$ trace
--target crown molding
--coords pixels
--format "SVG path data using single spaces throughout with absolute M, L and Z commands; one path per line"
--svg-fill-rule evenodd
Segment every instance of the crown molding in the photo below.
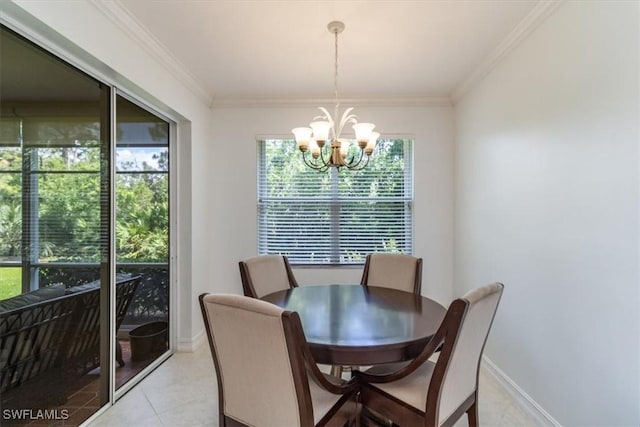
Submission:
M 336 103 L 334 98 L 214 98 L 211 104 L 211 108 L 284 108 L 307 107 L 316 107 L 320 105 L 327 105 L 332 106 Z M 425 97 L 418 97 L 376 98 L 345 98 L 339 100 L 340 105 L 352 107 L 452 107 L 451 99 L 447 96 L 429 96 Z
M 566 0 L 540 0 L 530 12 L 484 60 L 468 77 L 451 92 L 451 100 L 454 105 L 458 102 L 485 77 L 507 56 L 518 46 L 544 21 Z
M 165 68 L 174 77 L 202 101 L 207 107 L 211 107 L 212 99 L 207 93 L 208 92 L 185 68 L 141 23 L 122 6 L 118 0 L 112 1 L 90 0 L 88 1 L 108 19 L 122 30 L 129 38 L 137 43 L 141 47 L 155 60 Z
M 270 107 L 274 108 L 301 107 L 321 105 L 332 105 L 335 101 L 331 99 L 258 98 L 217 98 L 209 96 L 201 83 L 197 81 L 173 55 L 132 15 L 117 1 L 87 0 L 100 12 L 123 31 L 206 105 L 213 108 L 252 107 Z M 497 66 L 499 62 L 513 50 L 566 0 L 540 0 L 532 10 L 461 84 L 454 88 L 449 96 L 404 97 L 363 99 L 357 98 L 341 100 L 341 104 L 357 106 L 399 107 L 425 107 L 454 105 Z

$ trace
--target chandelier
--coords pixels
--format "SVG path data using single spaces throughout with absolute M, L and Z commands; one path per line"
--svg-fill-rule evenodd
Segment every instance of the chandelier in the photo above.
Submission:
M 373 132 L 375 125 L 371 123 L 358 123 L 356 115 L 352 114 L 353 107 L 345 109 L 338 123 L 334 119 L 339 118 L 338 77 L 338 36 L 345 28 L 344 22 L 332 21 L 327 26 L 328 30 L 334 34 L 335 41 L 334 74 L 334 85 L 335 103 L 333 117 L 325 107 L 317 107 L 323 114 L 315 117 L 308 127 L 300 127 L 292 129 L 298 148 L 301 152 L 304 163 L 312 169 L 323 172 L 333 167 L 339 170 L 343 167 L 352 170 L 360 170 L 366 167 L 380 133 Z M 351 124 L 355 134 L 355 140 L 341 137 L 342 132 L 347 124 Z M 351 147 L 357 147 L 352 150 Z

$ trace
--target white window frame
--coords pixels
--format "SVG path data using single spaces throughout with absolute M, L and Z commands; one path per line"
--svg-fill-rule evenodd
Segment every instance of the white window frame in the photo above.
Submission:
M 292 264 L 300 266 L 315 266 L 358 265 L 363 264 L 367 254 L 373 252 L 398 252 L 413 255 L 413 139 L 405 137 L 381 140 L 403 144 L 401 161 L 403 165 L 401 176 L 401 190 L 390 197 L 370 196 L 352 196 L 341 194 L 339 187 L 341 176 L 356 173 L 345 168 L 339 171 L 334 168 L 322 173 L 313 171 L 304 179 L 328 179 L 329 184 L 321 196 L 313 193 L 295 196 L 269 196 L 270 184 L 267 175 L 267 144 L 278 143 L 288 145 L 296 161 L 303 162 L 293 140 L 261 137 L 257 139 L 257 178 L 258 255 L 279 254 L 287 256 Z M 360 236 L 345 237 L 347 225 L 353 225 L 356 234 L 362 223 L 344 221 L 346 216 L 361 215 L 371 217 L 379 223 L 386 223 L 389 227 L 383 228 L 396 244 L 382 245 L 383 237 L 375 233 L 367 234 L 365 228 Z M 315 221 L 299 214 L 304 209 L 300 203 L 318 206 L 310 208 L 309 218 L 316 216 Z M 277 232 L 277 228 L 293 231 L 289 239 Z M 387 207 L 377 212 L 372 206 L 379 203 Z M 324 207 L 324 220 L 320 220 L 317 213 Z M 377 149 L 370 160 L 376 162 Z M 348 212 L 339 222 L 340 213 Z M 284 208 L 289 202 L 291 209 Z M 297 209 L 298 215 L 290 214 Z M 296 232 L 305 236 L 295 236 Z M 316 248 L 321 255 L 315 254 Z M 278 208 L 272 207 L 277 203 Z

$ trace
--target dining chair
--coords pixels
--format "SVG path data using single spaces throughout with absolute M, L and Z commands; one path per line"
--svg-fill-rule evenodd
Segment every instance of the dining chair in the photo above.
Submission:
M 367 255 L 361 281 L 362 286 L 376 286 L 392 288 L 408 292 L 412 292 L 418 295 L 421 295 L 422 269 L 422 259 L 408 255 L 396 253 L 374 253 Z
M 360 398 L 364 412 L 402 426 L 451 426 L 466 412 L 470 426 L 478 427 L 478 376 L 482 353 L 504 288 L 502 283 L 494 283 L 471 291 L 452 302 L 438 330 L 421 353 L 409 364 L 397 365 L 396 371 L 389 371 L 389 366 L 371 368 L 364 372 L 355 371 L 354 375 L 361 383 L 361 393 Z M 441 346 L 441 351 L 436 361 L 428 360 Z
M 262 255 L 239 262 L 239 266 L 244 295 L 255 298 L 260 298 L 265 295 L 281 290 L 298 286 L 296 279 L 286 256 L 276 255 Z
M 376 286 L 396 289 L 420 295 L 421 291 L 422 259 L 403 254 L 395 253 L 373 253 L 366 256 L 362 278 L 360 282 L 362 286 Z M 331 374 L 338 377 L 342 377 L 344 373 L 357 369 L 357 367 L 351 366 L 340 366 L 336 365 L 331 367 Z
M 307 343 L 298 314 L 262 300 L 239 295 L 221 294 L 202 294 L 199 299 L 217 377 L 218 387 L 219 426 L 249 425 L 254 426 L 319 426 L 352 424 L 356 420 L 357 410 L 356 397 L 359 386 L 354 378 L 347 382 L 336 379 L 322 373 L 314 361 Z

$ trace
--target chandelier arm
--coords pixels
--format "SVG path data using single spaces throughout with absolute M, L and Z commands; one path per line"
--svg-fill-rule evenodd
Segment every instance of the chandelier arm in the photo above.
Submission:
M 324 116 L 316 116 L 314 119 L 320 118 L 325 119 L 333 123 L 333 119 L 330 113 L 323 107 L 318 107 L 324 114 Z
M 361 163 L 364 156 L 364 150 L 361 149 L 360 151 L 360 155 L 357 162 L 355 162 L 356 155 L 354 155 L 348 163 L 347 166 L 353 165 L 354 167 Z
M 316 165 L 309 161 L 307 158 L 306 152 L 301 152 L 303 161 L 304 161 L 305 165 L 313 169 L 316 169 Z
M 321 164 L 314 163 L 309 160 L 306 155 L 306 152 L 302 152 L 302 157 L 304 162 L 306 166 L 310 167 L 310 168 L 320 172 L 326 171 L 326 166 L 324 163 L 320 165 Z
M 314 170 L 320 172 L 326 172 L 329 168 L 330 167 L 326 162 L 322 161 L 320 162 L 322 163 L 313 162 L 313 163 L 309 161 L 305 160 L 305 163 Z
M 362 156 L 363 158 L 362 154 L 361 157 L 357 163 L 352 166 L 351 165 L 347 165 L 348 170 L 353 170 L 358 171 L 363 169 L 368 165 L 369 159 L 370 156 L 366 156 L 364 163 L 362 163 Z
M 332 149 L 330 144 L 324 144 L 326 145 L 320 151 L 320 159 L 323 165 L 327 167 L 327 168 L 331 165 L 331 161 Z M 329 157 L 328 161 L 326 160 L 324 156 L 324 150 L 325 148 L 326 147 L 329 147 Z

